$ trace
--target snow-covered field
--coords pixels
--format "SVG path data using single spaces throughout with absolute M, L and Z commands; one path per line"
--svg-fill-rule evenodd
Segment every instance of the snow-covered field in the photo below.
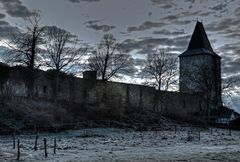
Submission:
M 227 161 L 240 161 L 240 131 L 232 131 L 231 137 L 228 130 L 213 128 L 212 133 L 208 130 L 201 130 L 199 142 L 199 132 L 190 133 L 191 137 L 190 138 L 188 131 L 192 128 L 188 127 L 177 131 L 152 131 L 139 132 L 128 130 L 108 128 L 104 129 L 89 129 L 70 131 L 54 134 L 39 134 L 38 146 L 38 150 L 34 151 L 34 147 L 35 135 L 25 135 L 17 136 L 20 140 L 21 161 L 35 161 L 39 162 L 46 161 L 50 162 L 61 161 L 71 162 L 86 161 L 119 161 L 117 162 L 126 161 L 196 161 Z M 0 161 L 16 161 L 17 149 L 13 149 L 12 138 L 11 136 L 0 136 Z M 48 153 L 48 157 L 44 156 L 43 137 L 47 137 Z M 56 154 L 53 154 L 53 145 L 55 136 L 57 139 L 57 149 Z

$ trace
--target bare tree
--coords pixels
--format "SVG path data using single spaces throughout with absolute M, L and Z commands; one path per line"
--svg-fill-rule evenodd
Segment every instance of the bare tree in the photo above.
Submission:
M 142 73 L 146 79 L 151 81 L 147 81 L 147 84 L 153 85 L 157 87 L 158 90 L 155 95 L 155 106 L 154 106 L 157 112 L 160 112 L 163 108 L 163 96 L 160 90 L 169 90 L 169 88 L 177 83 L 177 57 L 175 57 L 171 54 L 168 54 L 165 49 L 157 49 L 154 54 L 150 54 L 148 55 L 146 60 L 144 69 L 143 69 Z
M 44 65 L 52 69 L 54 69 L 56 75 L 55 78 L 56 83 L 55 86 L 54 94 L 54 98 L 57 99 L 57 94 L 59 90 L 59 76 L 60 72 L 66 70 L 70 69 L 73 65 L 78 64 L 81 59 L 82 55 L 86 52 L 86 49 L 79 47 L 79 42 L 76 36 L 67 31 L 63 29 L 61 29 L 55 26 L 49 26 L 44 28 L 45 37 L 44 38 L 46 43 L 45 45 L 46 53 L 43 55 Z
M 37 67 L 36 65 L 36 61 L 39 57 L 38 56 L 41 50 L 40 50 L 39 46 L 43 44 L 42 33 L 43 35 L 43 27 L 39 24 L 41 24 L 41 17 L 39 13 L 40 12 L 34 11 L 32 15 L 24 18 L 26 24 L 24 28 L 20 31 L 17 33 L 13 33 L 8 43 L 7 44 L 9 48 L 9 50 L 7 50 L 7 57 L 6 62 L 14 64 L 18 64 L 27 66 L 30 70 L 32 70 Z
M 223 101 L 224 105 L 228 106 L 228 102 L 229 103 L 233 102 L 232 96 L 235 94 L 239 94 L 239 93 L 238 89 L 239 90 L 238 86 L 240 82 L 240 80 L 239 76 L 232 76 L 228 77 L 222 78 L 222 90 L 223 96 L 225 99 L 225 100 L 223 99 Z
M 22 31 L 17 32 L 19 33 L 14 33 L 10 39 L 7 43 L 9 50 L 6 51 L 7 57 L 5 62 L 10 63 L 16 65 L 23 65 L 27 67 L 28 71 L 27 75 L 28 87 L 28 96 L 32 96 L 33 92 L 34 78 L 34 69 L 39 67 L 38 63 L 39 55 L 41 51 L 40 45 L 44 44 L 43 43 L 42 35 L 43 31 L 43 27 L 39 24 L 41 24 L 41 17 L 39 13 L 40 12 L 34 11 L 32 15 L 24 18 L 26 24 L 24 28 Z
M 155 86 L 156 86 L 159 91 L 162 90 L 169 90 L 170 87 L 174 85 L 176 85 L 177 79 L 177 74 L 178 76 L 177 69 L 177 57 L 175 57 L 172 55 L 167 53 L 165 49 L 157 49 L 154 54 L 148 54 L 145 64 L 145 66 L 142 73 L 148 79 L 150 79 L 149 83 Z
M 223 82 L 222 87 L 223 94 L 224 93 L 228 93 L 226 92 L 234 90 L 238 87 L 236 87 L 237 85 L 240 81 L 240 80 L 239 76 L 229 76 L 231 77 L 222 78 L 222 84 Z
M 132 59 L 131 59 L 130 55 L 126 54 L 122 54 L 120 51 L 119 45 L 116 40 L 112 34 L 105 34 L 102 39 L 99 46 L 94 50 L 92 54 L 88 60 L 89 61 L 89 65 L 88 65 L 91 70 L 96 70 L 98 74 L 101 78 L 103 80 L 108 80 L 111 78 L 115 77 L 119 77 L 118 73 L 130 73 L 130 68 L 129 68 L 133 63 Z

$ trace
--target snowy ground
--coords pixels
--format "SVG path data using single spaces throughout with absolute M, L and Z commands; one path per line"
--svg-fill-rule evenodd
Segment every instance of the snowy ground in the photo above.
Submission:
M 240 161 L 240 131 L 232 131 L 231 137 L 228 130 L 213 128 L 212 133 L 208 130 L 201 130 L 200 137 L 200 142 L 198 130 L 188 134 L 189 127 L 176 131 L 153 131 L 137 132 L 128 130 L 108 128 L 104 129 L 87 129 L 75 131 L 71 131 L 55 134 L 39 134 L 38 151 L 33 151 L 35 136 L 31 135 L 23 135 L 15 137 L 20 139 L 21 147 L 21 161 L 35 161 L 40 162 L 44 161 L 53 162 L 64 161 L 68 162 L 89 161 L 119 161 L 117 162 L 126 161 L 196 161 L 228 161 Z M 16 161 L 17 149 L 13 149 L 12 139 L 11 136 L 0 136 L 0 161 Z M 43 141 L 44 136 L 47 138 L 48 150 L 48 157 L 44 158 Z M 55 136 L 57 139 L 57 153 L 53 155 L 53 143 Z

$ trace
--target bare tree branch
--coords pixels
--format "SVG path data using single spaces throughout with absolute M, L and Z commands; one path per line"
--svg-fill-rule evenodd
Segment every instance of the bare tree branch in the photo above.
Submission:
M 133 65 L 133 62 L 131 57 L 127 54 L 121 54 L 119 47 L 119 46 L 116 41 L 116 40 L 112 34 L 105 34 L 100 44 L 97 48 L 92 54 L 88 60 L 89 62 L 88 68 L 92 70 L 96 70 L 103 81 L 104 80 L 108 80 L 114 77 L 119 77 L 118 74 L 121 73 L 131 73 L 131 71 L 129 67 Z
M 12 37 L 11 38 L 7 44 L 9 48 L 10 49 L 6 51 L 7 53 L 7 57 L 6 61 L 7 63 L 24 65 L 28 67 L 29 69 L 33 70 L 34 68 L 39 67 L 38 62 L 40 58 L 39 55 L 41 51 L 40 46 L 44 43 L 42 38 L 43 28 L 40 24 L 41 22 L 41 17 L 38 11 L 34 11 L 32 15 L 24 18 L 26 24 L 25 28 L 17 33 L 13 33 Z
M 55 26 L 48 26 L 44 28 L 45 37 L 45 42 L 46 42 L 45 46 L 46 52 L 43 56 L 44 65 L 50 68 L 55 70 L 56 74 L 56 78 L 55 91 L 54 98 L 57 99 L 57 94 L 59 90 L 58 88 L 59 86 L 59 75 L 61 71 L 70 69 L 74 64 L 78 64 L 80 61 L 83 55 L 86 51 L 86 48 L 78 47 L 77 48 L 78 44 L 79 46 L 77 36 L 73 35 L 65 30 L 59 28 Z
M 162 90 L 168 90 L 172 85 L 176 84 L 177 80 L 177 57 L 172 56 L 171 54 L 167 54 L 165 50 L 163 49 L 157 49 L 154 54 L 150 54 L 148 55 L 146 60 L 144 69 L 143 69 L 142 73 L 146 78 L 151 80 L 150 82 L 157 87 L 159 91 Z
M 26 77 L 28 84 L 27 83 L 28 89 L 28 95 L 29 97 L 33 97 L 34 85 L 35 76 L 34 69 L 40 67 L 39 60 L 40 62 L 40 54 L 42 50 L 41 50 L 40 46 L 44 43 L 42 38 L 43 28 L 40 24 L 41 20 L 41 15 L 40 17 L 39 11 L 35 11 L 29 16 L 24 18 L 26 24 L 24 28 L 20 31 L 18 33 L 14 33 L 7 43 L 8 47 L 8 50 L 6 50 L 6 56 L 7 56 L 5 61 L 13 65 L 22 65 L 26 66 L 28 70 L 26 74 Z

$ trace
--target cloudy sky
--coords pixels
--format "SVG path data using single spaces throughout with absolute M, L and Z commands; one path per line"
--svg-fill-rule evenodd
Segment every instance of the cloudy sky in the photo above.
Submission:
M 135 59 L 136 64 L 141 64 L 146 54 L 151 53 L 154 48 L 161 47 L 169 47 L 173 53 L 179 54 L 186 49 L 197 20 L 202 21 L 204 25 L 213 48 L 222 58 L 222 73 L 223 77 L 240 74 L 240 0 L 146 0 L 0 0 L 0 38 L 3 40 L 7 38 L 9 32 L 17 30 L 23 26 L 22 22 L 22 17 L 30 15 L 32 10 L 36 9 L 41 11 L 43 25 L 56 25 L 78 35 L 83 42 L 93 46 L 97 44 L 101 38 L 105 33 L 112 33 L 122 45 L 125 52 L 129 52 Z

